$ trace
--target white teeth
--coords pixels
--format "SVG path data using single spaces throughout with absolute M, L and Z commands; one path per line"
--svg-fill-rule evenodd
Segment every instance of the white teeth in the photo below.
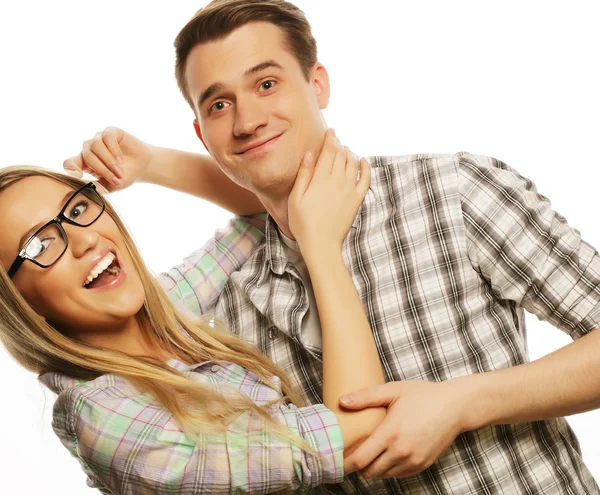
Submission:
M 93 267 L 86 279 L 84 286 L 93 281 L 101 273 L 108 268 L 108 266 L 115 260 L 115 255 L 110 252 Z

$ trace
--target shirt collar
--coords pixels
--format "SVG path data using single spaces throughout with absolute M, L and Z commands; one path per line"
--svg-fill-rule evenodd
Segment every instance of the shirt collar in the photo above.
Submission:
M 267 215 L 265 229 L 265 254 L 267 263 L 265 265 L 269 267 L 271 271 L 278 275 L 282 275 L 289 260 L 285 257 L 284 244 L 280 232 L 276 223 L 271 215 Z M 351 231 L 359 226 L 365 206 L 364 200 L 358 210 L 351 227 Z M 263 271 L 261 278 L 266 274 Z
M 38 377 L 38 381 L 41 383 L 57 395 L 64 391 L 78 386 L 88 382 L 92 382 L 96 380 L 104 380 L 108 377 L 114 375 L 101 375 L 94 380 L 79 379 L 75 379 L 59 372 L 48 372 Z M 193 371 L 200 366 L 213 364 L 213 361 L 208 361 L 192 365 L 188 365 L 176 359 L 169 359 L 166 363 L 171 367 L 183 373 L 189 371 Z
M 80 385 L 90 380 L 82 379 L 75 379 L 58 372 L 48 372 L 38 377 L 38 381 L 44 385 L 49 389 L 56 394 L 59 394 L 63 391 Z

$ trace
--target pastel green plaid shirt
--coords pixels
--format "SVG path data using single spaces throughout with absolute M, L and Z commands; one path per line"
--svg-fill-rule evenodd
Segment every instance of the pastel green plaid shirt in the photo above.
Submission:
M 249 414 L 241 416 L 226 433 L 205 435 L 202 445 L 197 444 L 181 430 L 169 411 L 155 402 L 150 394 L 138 392 L 129 381 L 113 375 L 103 375 L 92 381 L 76 380 L 57 373 L 48 373 L 40 377 L 40 381 L 58 395 L 53 414 L 53 428 L 63 444 L 81 464 L 88 477 L 87 486 L 98 488 L 102 493 L 113 495 L 228 493 L 271 493 L 283 490 L 302 490 L 321 485 L 341 482 L 343 478 L 343 440 L 335 415 L 321 404 L 299 408 L 289 404 L 280 404 L 269 409 L 273 417 L 296 433 L 321 454 L 321 458 L 314 457 L 272 434 L 265 427 L 263 419 Z M 263 239 L 264 219 L 239 217 L 233 220 L 225 233 L 219 233 L 203 248 L 186 259 L 185 263 L 158 277 L 172 299 L 198 314 L 218 297 L 230 275 L 250 257 Z M 278 391 L 268 386 L 252 373 L 236 364 L 207 362 L 190 365 L 171 359 L 168 364 L 193 379 L 213 386 L 224 393 L 234 387 L 262 406 L 282 396 L 278 378 L 271 379 Z

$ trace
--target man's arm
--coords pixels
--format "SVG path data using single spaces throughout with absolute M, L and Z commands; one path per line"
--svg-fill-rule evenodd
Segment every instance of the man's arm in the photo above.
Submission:
M 265 208 L 254 194 L 232 182 L 219 168 L 210 156 L 152 146 L 116 127 L 109 127 L 84 143 L 80 153 L 66 160 L 62 166 L 67 172 L 80 176 L 84 171 L 97 177 L 101 185 L 109 192 L 124 189 L 136 182 L 146 182 L 166 187 L 202 198 L 238 215 L 247 215 L 264 212 Z
M 463 394 L 472 400 L 464 420 L 466 430 L 472 430 L 488 425 L 515 423 L 541 420 L 586 412 L 600 407 L 600 332 L 593 332 L 533 362 L 511 368 L 456 379 L 457 390 L 464 389 Z
M 600 406 L 600 336 L 592 331 L 600 327 L 600 256 L 561 215 L 553 211 L 547 198 L 538 193 L 533 183 L 503 163 L 487 157 L 465 155 L 460 158 L 459 187 L 466 237 L 466 253 L 471 264 L 496 299 L 513 302 L 569 334 L 575 342 L 535 362 L 435 383 L 419 381 L 393 383 L 355 394 L 355 403 L 350 408 L 387 405 L 388 412 L 385 420 L 353 455 L 354 468 L 363 470 L 367 476 L 410 476 L 428 467 L 447 449 L 459 433 L 488 425 L 540 420 L 587 411 Z
M 342 398 L 341 405 L 353 410 L 374 407 L 388 407 L 386 419 L 373 433 L 346 461 L 346 465 L 351 466 L 347 472 L 361 470 L 364 477 L 408 477 L 429 467 L 450 445 L 461 432 L 474 430 L 488 425 L 507 424 L 541 420 L 585 412 L 600 407 L 600 332 L 594 332 L 536 361 L 511 368 L 457 378 L 437 383 L 422 381 L 392 382 L 381 386 L 359 391 Z

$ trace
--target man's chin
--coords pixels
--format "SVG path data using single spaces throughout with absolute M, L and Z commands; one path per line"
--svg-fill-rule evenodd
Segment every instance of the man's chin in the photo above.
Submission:
M 272 199 L 277 199 L 288 196 L 292 190 L 295 180 L 295 174 L 291 177 L 272 177 L 274 176 L 266 177 L 257 177 L 249 189 L 259 196 Z

